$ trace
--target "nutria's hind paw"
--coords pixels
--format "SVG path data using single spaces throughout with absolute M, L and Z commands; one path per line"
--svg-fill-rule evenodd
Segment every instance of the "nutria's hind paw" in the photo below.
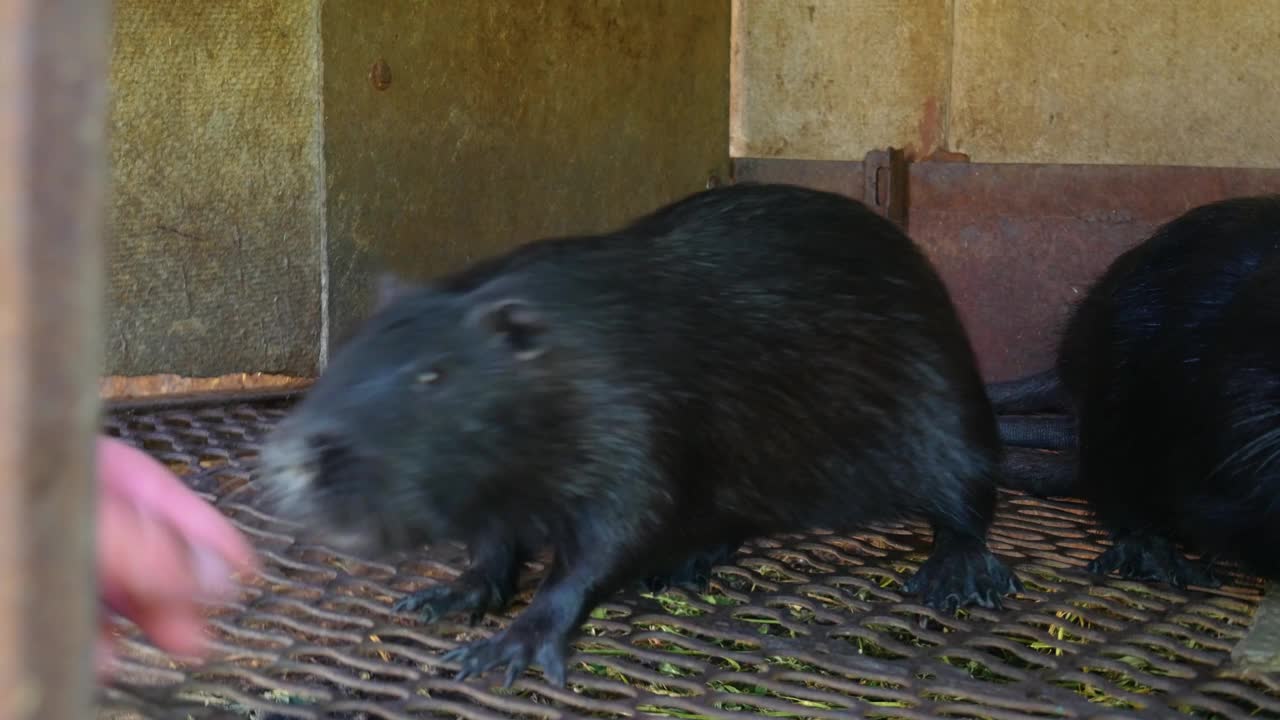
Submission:
M 642 580 L 641 585 L 645 591 L 656 594 L 673 587 L 685 589 L 697 593 L 703 592 L 710 581 L 712 570 L 717 566 L 729 563 L 737 552 L 739 543 L 725 543 L 692 553 L 682 561 L 667 572 L 654 574 Z
M 904 585 L 904 592 L 919 595 L 925 605 L 950 614 L 963 607 L 972 605 L 992 609 L 1002 609 L 1001 595 L 1023 592 L 1023 586 L 1015 574 L 985 548 L 961 550 L 936 551 Z
M 452 613 L 467 613 L 469 622 L 474 625 L 486 612 L 503 609 L 508 599 L 495 584 L 463 576 L 453 583 L 435 585 L 413 593 L 397 601 L 393 607 L 393 611 L 399 613 L 417 612 L 422 622 L 433 623 Z
M 1116 538 L 1112 546 L 1088 564 L 1087 568 L 1090 573 L 1104 576 L 1114 572 L 1121 578 L 1132 580 L 1161 582 L 1183 590 L 1190 585 L 1209 588 L 1219 587 L 1222 582 L 1212 571 L 1210 566 L 1190 561 L 1166 538 L 1148 535 L 1128 535 Z
M 442 658 L 445 662 L 457 662 L 461 667 L 454 679 L 461 681 L 473 676 L 480 676 L 492 669 L 505 665 L 507 669 L 502 687 L 508 690 L 517 678 L 534 663 L 541 667 L 545 678 L 552 685 L 563 688 L 566 684 L 567 665 L 565 657 L 564 644 L 560 638 L 550 637 L 529 629 L 529 625 L 516 622 L 503 631 L 489 638 L 475 641 L 446 653 Z

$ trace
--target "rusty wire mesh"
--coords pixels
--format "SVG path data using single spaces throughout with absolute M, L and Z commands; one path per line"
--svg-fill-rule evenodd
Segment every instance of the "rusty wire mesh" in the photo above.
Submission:
M 540 568 L 532 566 L 517 605 L 505 618 L 488 617 L 473 629 L 462 620 L 421 627 L 413 617 L 393 615 L 389 606 L 405 593 L 456 575 L 466 555 L 451 545 L 374 564 L 294 540 L 290 526 L 254 510 L 249 468 L 257 439 L 286 410 L 283 403 L 256 402 L 204 408 L 120 412 L 107 418 L 106 429 L 159 457 L 232 518 L 261 551 L 266 571 L 246 588 L 240 602 L 210 609 L 217 656 L 201 667 L 183 663 L 157 652 L 121 621 L 123 659 L 117 681 L 101 692 L 101 717 L 179 718 L 523 718 L 663 716 L 681 718 L 773 717 L 812 718 L 1280 717 L 1280 678 L 1232 669 L 1229 651 L 1246 630 L 1261 593 L 1260 582 L 1243 576 L 1214 591 L 1184 591 L 1117 580 L 1098 581 L 1082 571 L 1102 539 L 1081 505 L 1004 495 L 991 544 L 1013 564 L 1028 588 L 1002 612 L 973 610 L 958 618 L 940 615 L 902 597 L 901 582 L 926 556 L 929 535 L 922 525 L 885 526 L 851 538 L 815 533 L 757 542 L 742 550 L 733 566 L 720 568 L 706 595 L 624 593 L 597 610 L 575 647 L 568 689 L 551 688 L 534 670 L 507 692 L 494 689 L 501 674 L 457 683 L 438 657 L 459 642 L 494 631 L 526 604 Z

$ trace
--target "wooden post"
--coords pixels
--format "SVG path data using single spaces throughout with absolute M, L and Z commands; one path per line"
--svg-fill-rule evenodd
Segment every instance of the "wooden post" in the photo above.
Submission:
M 93 649 L 97 595 L 94 575 L 93 452 L 98 419 L 96 382 L 99 371 L 106 116 L 110 3 L 97 0 L 0 0 L 0 719 L 91 717 L 93 701 Z

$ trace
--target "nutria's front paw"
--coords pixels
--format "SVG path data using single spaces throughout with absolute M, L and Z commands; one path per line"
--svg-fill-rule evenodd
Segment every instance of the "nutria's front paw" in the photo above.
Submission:
M 925 605 L 944 612 L 953 612 L 960 608 L 971 605 L 998 610 L 1002 607 L 1001 595 L 1021 592 L 1024 588 L 1015 574 L 986 549 L 964 549 L 934 553 L 904 586 L 905 593 L 919 594 Z
M 566 682 L 566 637 L 535 628 L 532 623 L 521 623 L 518 618 L 510 627 L 489 638 L 476 641 L 445 654 L 442 659 L 447 662 L 458 662 L 461 667 L 455 678 L 460 681 L 472 676 L 478 676 L 503 665 L 507 667 L 503 688 L 510 688 L 516 678 L 535 662 L 540 666 L 547 681 L 558 687 L 564 687 Z
M 474 625 L 486 612 L 502 610 L 509 602 L 509 594 L 503 592 L 497 583 L 465 575 L 452 583 L 435 585 L 413 593 L 399 600 L 393 607 L 394 612 L 417 612 L 424 623 L 435 622 L 452 613 L 468 613 L 469 622 Z
M 739 543 L 724 543 L 700 550 L 692 553 L 667 571 L 650 575 L 641 581 L 642 589 L 652 593 L 659 593 L 671 588 L 681 588 L 700 593 L 704 591 L 714 568 L 731 562 L 739 547 Z
M 1089 572 L 1100 575 L 1106 575 L 1114 572 L 1120 577 L 1133 580 L 1163 582 L 1180 589 L 1191 585 L 1209 588 L 1219 587 L 1222 581 L 1213 574 L 1211 567 L 1193 562 L 1181 554 L 1173 543 L 1162 537 L 1143 535 L 1129 535 L 1115 539 L 1113 546 L 1087 565 Z

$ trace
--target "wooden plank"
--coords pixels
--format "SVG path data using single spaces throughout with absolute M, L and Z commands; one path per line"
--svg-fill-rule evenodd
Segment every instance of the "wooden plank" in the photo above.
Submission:
M 96 596 L 93 574 L 93 454 L 98 405 L 97 395 L 101 278 L 109 3 L 86 0 L 0 0 L 0 453 L 0 718 L 89 718 L 92 705 Z

